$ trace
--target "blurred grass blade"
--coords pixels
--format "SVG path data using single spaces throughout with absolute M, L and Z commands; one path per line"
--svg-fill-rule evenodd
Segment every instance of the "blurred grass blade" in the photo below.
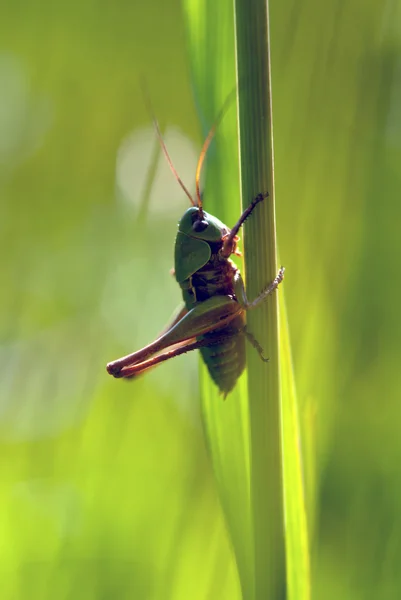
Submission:
M 221 501 L 226 518 L 237 565 L 242 594 L 238 591 L 240 598 L 254 600 L 254 563 L 250 504 L 249 455 L 249 426 L 246 375 L 242 376 L 233 392 L 223 401 L 205 368 L 201 364 L 202 409 L 204 425 Z M 184 4 L 186 17 L 195 96 L 202 124 L 203 139 L 235 86 L 233 6 L 231 1 L 216 2 L 212 1 L 187 0 Z M 217 216 L 229 225 L 234 225 L 241 211 L 239 188 L 237 128 L 234 100 L 219 126 L 213 143 L 208 153 L 204 186 L 204 202 L 206 210 Z
M 288 600 L 310 600 L 310 573 L 307 523 L 305 501 L 305 488 L 303 479 L 301 450 L 302 444 L 300 433 L 299 415 L 291 354 L 290 341 L 284 297 L 281 293 L 279 305 L 280 341 L 280 358 L 282 411 L 283 465 L 284 493 L 284 506 L 286 529 L 285 539 L 286 543 L 287 593 Z

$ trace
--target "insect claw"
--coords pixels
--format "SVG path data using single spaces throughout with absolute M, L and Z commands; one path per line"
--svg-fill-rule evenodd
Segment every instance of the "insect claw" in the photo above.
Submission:
M 269 193 L 267 190 L 266 192 L 262 192 L 258 194 L 257 195 L 254 199 L 254 202 L 257 203 L 261 202 L 262 201 L 268 197 L 269 197 Z

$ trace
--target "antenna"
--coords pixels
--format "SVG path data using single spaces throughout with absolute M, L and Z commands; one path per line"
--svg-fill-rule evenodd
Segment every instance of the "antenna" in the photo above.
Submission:
M 195 201 L 180 177 L 177 172 L 174 166 L 169 154 L 162 135 L 160 129 L 159 124 L 154 114 L 147 89 L 144 81 L 141 81 L 143 94 L 147 108 L 152 118 L 158 139 L 163 152 L 169 166 L 175 178 L 189 199 L 192 205 L 197 206 Z
M 142 89 L 144 98 L 149 112 L 152 118 L 160 145 L 170 168 L 177 181 L 189 199 L 192 205 L 199 208 L 199 216 L 201 220 L 203 216 L 203 210 L 200 189 L 200 178 L 205 158 L 217 128 L 221 121 L 231 101 L 232 96 L 237 92 L 235 87 L 228 96 L 215 122 L 212 126 L 206 138 L 202 147 L 197 166 L 195 178 L 196 192 L 196 202 L 178 174 L 173 164 L 162 136 L 158 122 L 154 114 L 147 89 L 144 81 L 142 79 Z
M 219 114 L 211 128 L 204 142 L 198 161 L 195 180 L 196 186 L 196 191 L 197 205 L 202 212 L 202 203 L 200 191 L 200 177 L 205 158 L 208 150 L 217 128 L 226 112 L 234 94 L 236 94 L 236 88 L 234 88 L 227 97 Z
M 173 164 L 168 152 L 160 130 L 159 125 L 155 117 L 152 115 L 153 120 L 159 142 L 169 166 L 174 176 L 181 187 L 189 199 L 192 205 L 196 207 L 196 203 L 187 188 L 178 174 Z

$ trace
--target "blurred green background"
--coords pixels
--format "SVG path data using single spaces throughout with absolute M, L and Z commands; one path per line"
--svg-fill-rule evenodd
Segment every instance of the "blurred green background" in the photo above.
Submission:
M 177 221 L 188 202 L 163 162 L 138 81 L 144 77 L 170 152 L 182 179 L 191 186 L 202 137 L 197 115 L 198 95 L 193 82 L 182 9 L 178 0 L 139 2 L 34 2 L 0 4 L 0 241 L 1 245 L 0 376 L 0 589 L 2 599 L 48 598 L 101 599 L 240 599 L 236 567 L 204 443 L 199 408 L 197 356 L 186 356 L 169 362 L 132 384 L 113 380 L 105 374 L 105 362 L 147 344 L 158 334 L 179 302 L 179 291 L 169 272 Z M 287 268 L 285 291 L 305 449 L 304 459 L 312 553 L 312 586 L 314 599 L 395 599 L 401 595 L 401 416 L 399 383 L 401 286 L 399 282 L 401 153 L 401 1 L 271 2 L 271 25 L 277 217 L 280 260 Z

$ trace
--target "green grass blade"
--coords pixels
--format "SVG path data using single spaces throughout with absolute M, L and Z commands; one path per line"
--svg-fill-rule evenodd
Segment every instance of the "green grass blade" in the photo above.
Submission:
M 272 113 L 271 93 L 268 16 L 268 8 L 265 0 L 235 0 L 240 153 L 242 196 L 244 207 L 257 193 L 269 191 L 269 198 L 256 210 L 257 218 L 250 218 L 246 228 L 245 247 L 247 292 L 250 299 L 255 298 L 274 278 L 277 271 L 274 196 Z M 284 597 L 285 591 L 285 564 L 281 445 L 279 360 L 277 295 L 273 295 L 258 310 L 248 314 L 248 328 L 256 336 L 270 362 L 268 366 L 261 361 L 257 353 L 248 352 L 248 381 L 250 416 L 251 462 L 251 497 L 254 531 L 255 565 L 255 595 L 256 599 Z

